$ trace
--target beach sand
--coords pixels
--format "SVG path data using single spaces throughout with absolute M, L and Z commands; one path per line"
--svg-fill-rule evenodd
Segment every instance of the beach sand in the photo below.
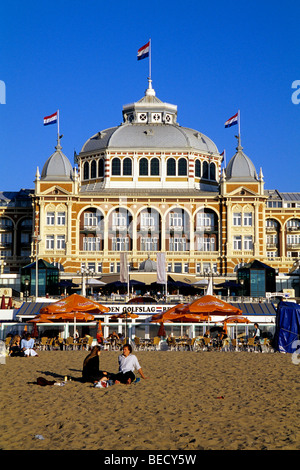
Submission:
M 65 375 L 80 378 L 83 360 L 88 353 L 84 351 L 39 351 L 39 357 L 17 358 L 6 357 L 6 364 L 0 364 L 0 414 L 1 418 L 0 449 L 6 450 L 189 450 L 300 450 L 300 392 L 299 365 L 293 364 L 291 355 L 275 353 L 266 354 L 242 352 L 142 351 L 135 352 L 145 374 L 150 378 L 133 385 L 115 385 L 106 389 L 94 388 L 89 384 L 72 381 L 63 386 L 41 386 L 31 383 L 41 376 L 49 380 L 63 381 Z M 102 351 L 100 358 L 101 368 L 117 373 L 118 351 Z M 37 439 L 36 435 L 42 435 L 44 439 Z

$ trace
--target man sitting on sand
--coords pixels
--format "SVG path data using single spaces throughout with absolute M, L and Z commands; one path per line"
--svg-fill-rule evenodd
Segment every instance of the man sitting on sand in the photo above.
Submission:
M 134 371 L 137 370 L 143 379 L 147 379 L 143 372 L 136 356 L 132 354 L 132 348 L 130 344 L 125 344 L 123 347 L 123 353 L 118 357 L 119 365 L 119 372 L 114 376 L 115 384 L 131 384 L 135 380 L 135 376 Z

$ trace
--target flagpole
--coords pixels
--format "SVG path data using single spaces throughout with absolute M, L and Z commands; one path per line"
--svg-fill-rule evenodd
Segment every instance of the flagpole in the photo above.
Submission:
M 149 40 L 149 77 L 151 81 L 151 37 Z
M 241 139 L 240 124 L 240 110 L 238 110 L 238 128 L 239 142 L 239 144 Z
M 59 110 L 57 110 L 57 141 L 59 145 L 60 141 L 60 139 L 59 135 L 60 136 L 59 121 Z

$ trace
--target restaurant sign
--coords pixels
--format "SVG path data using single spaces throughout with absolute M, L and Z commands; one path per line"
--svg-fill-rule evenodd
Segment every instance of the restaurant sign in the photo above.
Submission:
M 163 304 L 165 305 L 147 304 L 132 305 L 116 304 L 105 304 L 105 306 L 109 308 L 109 312 L 105 313 L 107 315 L 112 314 L 116 314 L 128 312 L 133 313 L 139 315 L 152 315 L 164 312 L 175 305 L 171 304 L 169 305 Z

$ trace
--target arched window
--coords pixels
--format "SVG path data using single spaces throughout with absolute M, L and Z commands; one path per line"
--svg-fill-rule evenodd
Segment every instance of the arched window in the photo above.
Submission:
M 112 175 L 115 176 L 119 176 L 121 173 L 121 162 L 119 158 L 113 158 L 112 163 Z
M 180 158 L 178 162 L 178 176 L 186 176 L 187 174 L 187 159 L 185 158 Z
M 139 172 L 140 176 L 147 176 L 148 174 L 148 159 L 146 158 L 141 158 L 139 162 Z
M 97 174 L 96 169 L 96 161 L 94 160 L 92 160 L 91 165 L 91 178 L 96 178 Z
M 209 167 L 208 166 L 208 162 L 204 161 L 203 164 L 203 172 L 202 177 L 206 179 L 208 179 L 208 171 Z
M 159 159 L 157 158 L 152 158 L 151 161 L 150 166 L 151 176 L 158 176 L 159 174 Z
M 200 178 L 201 176 L 201 165 L 200 160 L 197 159 L 195 163 L 195 177 L 196 177 Z
M 129 158 L 125 158 L 123 161 L 123 175 L 126 176 L 131 176 L 132 174 L 132 160 Z
M 174 158 L 169 158 L 167 161 L 167 176 L 175 176 L 176 174 L 176 162 Z
M 215 181 L 216 179 L 216 167 L 214 163 L 211 163 L 210 166 L 210 179 Z
M 84 177 L 83 175 L 84 180 L 88 180 L 89 178 L 89 162 L 85 162 L 83 167 L 83 171 Z
M 101 158 L 98 163 L 98 176 L 100 177 L 104 177 L 104 160 L 105 159 Z

